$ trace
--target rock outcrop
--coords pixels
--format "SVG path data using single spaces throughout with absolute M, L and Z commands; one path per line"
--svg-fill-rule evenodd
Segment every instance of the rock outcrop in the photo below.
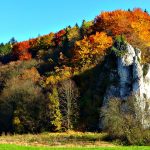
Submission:
M 146 118 L 147 114 L 145 113 L 150 113 L 150 66 L 149 64 L 145 65 L 143 65 L 139 62 L 141 62 L 141 51 L 138 49 L 134 49 L 131 45 L 127 43 L 126 48 L 126 52 L 123 56 L 117 57 L 116 61 L 116 68 L 111 72 L 109 76 L 111 84 L 107 87 L 105 97 L 104 95 L 104 100 L 103 105 L 106 105 L 110 98 L 113 97 L 117 97 L 121 99 L 127 99 L 128 96 L 133 95 L 136 97 L 136 103 L 137 103 L 141 113 L 142 113 L 142 123 L 145 128 L 149 126 L 150 126 L 150 120 L 149 120 Z M 115 84 L 114 82 L 115 80 Z

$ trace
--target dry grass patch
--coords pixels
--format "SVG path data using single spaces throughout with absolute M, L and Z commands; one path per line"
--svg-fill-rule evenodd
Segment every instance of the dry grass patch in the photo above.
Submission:
M 45 133 L 34 135 L 30 134 L 20 135 L 15 135 L 11 136 L 11 135 L 4 136 L 4 135 L 0 137 L 0 143 L 3 144 L 13 144 L 22 145 L 41 146 L 57 146 L 61 147 L 63 146 L 72 147 L 77 146 L 82 147 L 104 146 L 104 147 L 109 146 L 114 146 L 114 145 L 108 142 L 104 141 L 105 137 L 108 135 L 104 133 L 95 133 L 85 132 L 87 133 L 80 132 L 68 131 L 70 132 L 60 133 Z

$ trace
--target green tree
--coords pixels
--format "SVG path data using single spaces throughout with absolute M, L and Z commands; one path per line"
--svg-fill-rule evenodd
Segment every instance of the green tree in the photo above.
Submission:
M 71 28 L 67 28 L 66 31 L 67 29 L 67 34 L 66 34 L 69 46 L 70 47 L 74 46 L 74 44 L 77 40 L 81 39 L 80 33 L 80 29 L 78 25 L 75 25 L 75 26 Z
M 88 22 L 84 20 L 83 20 L 80 30 L 82 38 L 85 36 L 90 35 L 92 32 L 92 28 L 91 28 L 93 24 L 93 21 L 88 21 Z
M 10 44 L 14 44 L 18 42 L 17 41 L 13 36 L 9 41 Z
M 0 56 L 4 56 L 10 54 L 12 51 L 12 44 L 8 43 L 5 44 L 1 43 L 0 46 Z

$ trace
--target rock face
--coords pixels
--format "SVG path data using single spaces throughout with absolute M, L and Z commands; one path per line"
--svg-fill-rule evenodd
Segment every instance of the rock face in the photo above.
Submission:
M 117 65 L 115 70 L 112 71 L 109 76 L 111 82 L 115 80 L 115 85 L 113 82 L 107 87 L 105 97 L 104 95 L 104 100 L 103 105 L 106 105 L 110 98 L 113 97 L 117 97 L 121 99 L 126 99 L 128 96 L 133 95 L 136 97 L 136 101 L 142 114 L 142 123 L 145 128 L 149 126 L 150 124 L 150 122 L 146 118 L 147 114 L 145 114 L 145 111 L 150 112 L 150 65 L 141 65 L 140 60 L 141 62 L 141 51 L 138 49 L 134 49 L 131 45 L 127 43 L 126 49 L 126 53 L 122 56 L 121 57 L 117 57 L 116 62 Z

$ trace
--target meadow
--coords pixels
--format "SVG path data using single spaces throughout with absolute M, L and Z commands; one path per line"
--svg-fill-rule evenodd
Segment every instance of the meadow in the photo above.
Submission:
M 8 145 L 2 145 L 4 144 L 0 145 L 0 150 L 149 150 L 150 148 L 150 147 L 142 147 L 144 146 L 140 147 L 133 147 L 135 146 L 129 147 L 131 146 L 127 147 L 100 147 L 86 148 L 88 147 L 80 148 L 82 147 L 78 148 L 73 147 L 71 148 L 72 147 L 68 148 L 64 147 L 65 148 L 55 147 L 40 147 L 24 146 Z
M 115 142 L 111 141 L 107 141 L 107 134 L 105 133 L 98 133 L 84 132 L 86 133 L 81 132 L 67 131 L 69 132 L 59 133 L 49 133 L 33 134 L 13 135 L 4 135 L 0 136 L 0 150 L 150 150 L 150 147 L 146 146 L 121 146 Z
M 14 135 L 6 135 L 8 136 L 2 135 L 0 138 L 0 144 L 14 144 L 18 145 L 35 146 L 51 146 L 62 147 L 62 146 L 69 147 L 75 147 L 77 146 L 86 147 L 92 146 L 97 147 L 102 146 L 104 147 L 109 146 L 113 146 L 115 145 L 110 142 L 108 142 L 104 139 L 106 139 L 107 135 L 106 133 L 98 133 L 84 132 L 86 133 L 81 132 L 67 131 L 69 132 L 59 133 L 48 133 L 34 134 Z

